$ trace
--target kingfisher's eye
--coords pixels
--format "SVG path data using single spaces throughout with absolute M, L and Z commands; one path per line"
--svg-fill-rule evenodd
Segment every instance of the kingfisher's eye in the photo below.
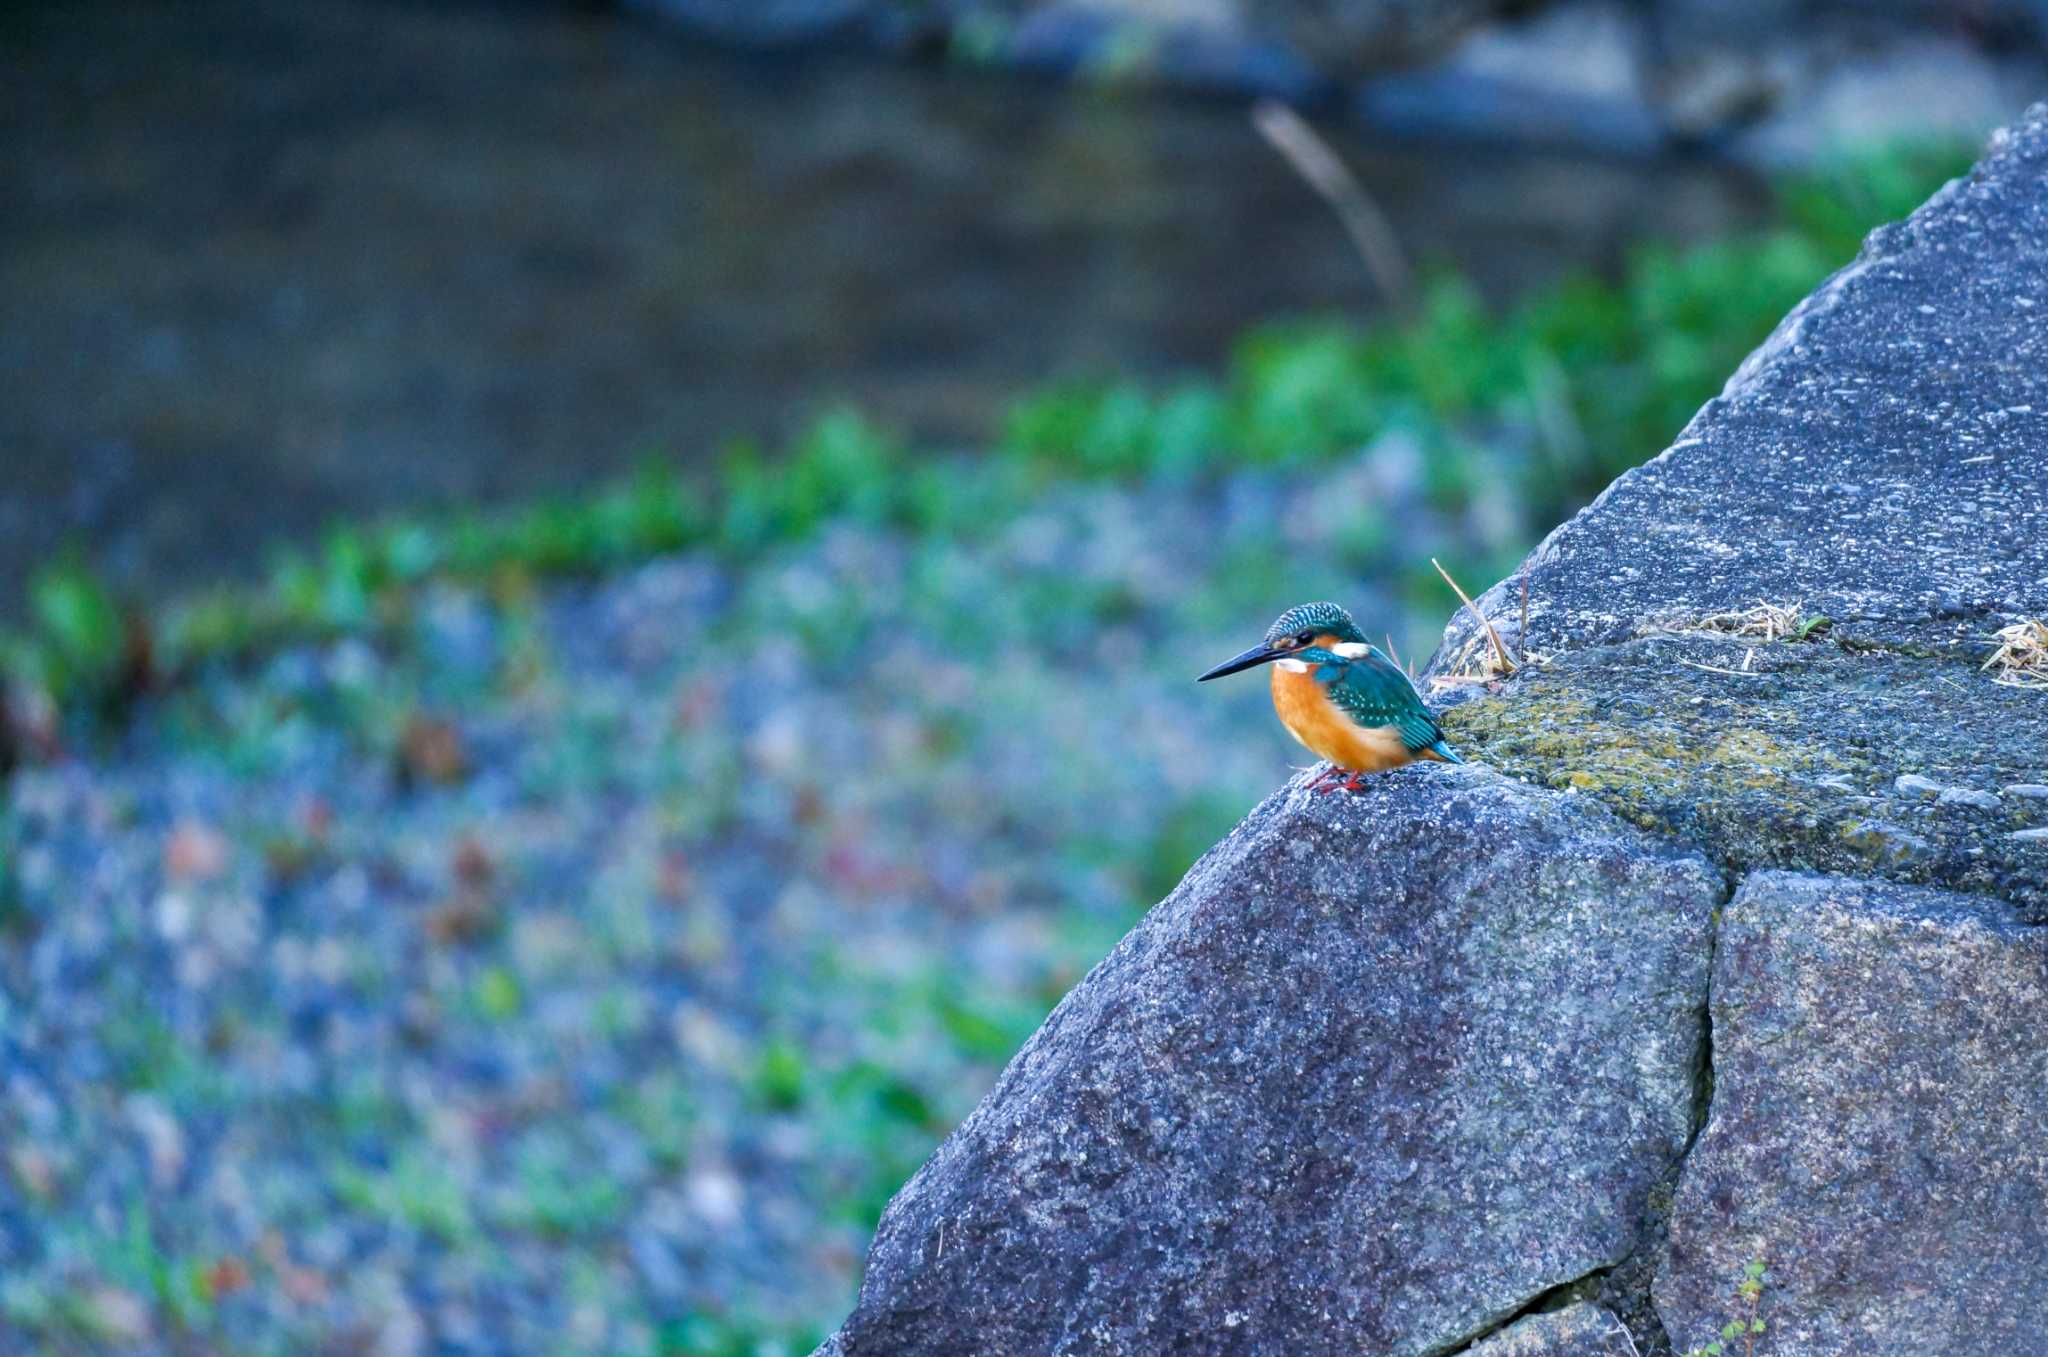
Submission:
M 1296 635 L 1295 640 L 1297 644 L 1304 647 L 1309 645 L 1314 639 L 1314 632 L 1304 631 Z

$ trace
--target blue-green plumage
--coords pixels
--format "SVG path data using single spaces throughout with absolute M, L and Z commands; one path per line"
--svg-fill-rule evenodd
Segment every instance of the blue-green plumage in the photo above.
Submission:
M 1297 651 L 1294 657 L 1313 666 L 1312 673 L 1334 703 L 1359 725 L 1371 728 L 1394 726 L 1406 748 L 1415 753 L 1429 752 L 1451 763 L 1464 761 L 1446 744 L 1440 727 L 1404 671 L 1370 643 L 1354 642 L 1365 646 L 1363 654 L 1347 656 L 1315 646 Z

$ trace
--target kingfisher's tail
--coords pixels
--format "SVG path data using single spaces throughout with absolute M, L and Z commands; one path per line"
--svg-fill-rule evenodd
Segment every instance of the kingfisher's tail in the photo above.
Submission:
M 1440 738 L 1421 751 L 1425 756 L 1449 763 L 1460 764 L 1465 762 L 1460 755 Z

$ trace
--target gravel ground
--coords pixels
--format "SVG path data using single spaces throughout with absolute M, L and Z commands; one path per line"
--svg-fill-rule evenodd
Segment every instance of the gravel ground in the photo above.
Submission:
M 1252 680 L 1196 687 L 1192 675 L 1247 644 L 1286 603 L 1335 596 L 1398 639 L 1430 636 L 1443 618 L 1407 613 L 1372 563 L 1512 551 L 1502 514 L 1444 522 L 1422 508 L 1414 453 L 1394 438 L 1339 467 L 1209 485 L 1058 489 L 973 540 L 918 540 L 845 522 L 756 560 L 670 557 L 598 582 L 428 588 L 376 633 L 293 649 L 154 698 L 118 735 L 13 776 L 0 822 L 0 1353 L 760 1353 L 804 1349 L 850 1305 L 868 1233 L 885 1198 L 975 1100 L 1048 1007 L 1210 840 L 1298 762 Z

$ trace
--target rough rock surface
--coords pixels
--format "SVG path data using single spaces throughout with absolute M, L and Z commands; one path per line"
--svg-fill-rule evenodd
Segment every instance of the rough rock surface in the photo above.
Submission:
M 1632 1341 L 1615 1316 L 1595 1304 L 1580 1302 L 1559 1310 L 1533 1314 L 1520 1319 L 1467 1349 L 1465 1357 L 1632 1357 Z
M 1817 1357 L 1899 1351 L 1958 1354 L 2041 1353 L 2048 1305 L 2048 1069 L 2040 1034 L 2048 1028 L 2048 932 L 2014 923 L 2010 909 L 1994 899 L 1843 879 L 1761 873 L 1747 879 L 1724 915 L 1712 982 L 1715 1081 L 1710 1122 L 1684 1168 L 1655 1299 L 1677 1346 L 1707 1342 L 1738 1310 L 1731 1287 L 1752 1255 L 1769 1266 L 1760 1310 L 1770 1341 L 1759 1352 Z
M 2048 938 L 2029 929 L 2048 915 L 2048 806 L 2013 789 L 2048 781 L 2048 701 L 1982 671 L 1989 635 L 2005 622 L 2048 614 L 2048 107 L 2035 109 L 1972 171 L 1902 224 L 1874 233 L 1861 257 L 1795 310 L 1662 457 L 1623 477 L 1528 560 L 1527 647 L 1540 661 L 1506 682 L 1444 688 L 1468 697 L 1445 721 L 1466 754 L 1526 779 L 1593 795 L 1636 823 L 1695 843 L 1746 881 L 1724 921 L 1715 972 L 1712 1122 L 1685 1164 L 1654 1290 L 1658 1315 L 1677 1350 L 1708 1342 L 1745 1309 L 1733 1290 L 1751 1256 L 1767 1258 L 1768 1353 L 2036 1351 L 2047 1292 L 2040 1109 L 2048 1093 L 2034 1033 L 2048 999 Z M 1479 603 L 1512 646 L 1523 646 L 1523 575 L 1491 590 Z M 1485 644 L 1471 618 L 1460 616 L 1433 664 L 1436 674 L 1472 673 Z M 1755 872 L 1772 868 L 1851 873 L 1862 880 Z M 1894 882 L 1963 887 L 1964 896 Z
M 1061 1004 L 984 1102 L 890 1205 L 878 1231 L 858 1306 L 838 1340 L 845 1354 L 1120 1352 L 1438 1353 L 1487 1330 L 1549 1289 L 1619 1260 L 1635 1243 L 1647 1194 L 1691 1133 L 1711 914 L 1724 886 L 1702 858 L 1653 841 L 1567 796 L 1523 788 L 1485 770 L 1426 767 L 1384 777 L 1362 796 L 1320 796 L 1294 784 L 1258 809 Z
M 2048 704 L 1980 669 L 2000 625 L 2048 612 L 2048 105 L 1996 139 L 1989 157 L 1903 223 L 1874 233 L 1861 256 L 1796 309 L 1662 456 L 1620 478 L 1591 506 L 1554 532 L 1526 563 L 1528 649 L 1550 660 L 1455 712 L 1446 724 L 1466 752 L 1525 778 L 1593 793 L 1636 822 L 1698 840 L 1729 867 L 1800 866 L 2006 894 L 2048 918 L 2048 850 L 2028 833 L 2048 823 L 2048 806 L 1971 794 L 2048 780 Z M 1461 613 L 1432 664 L 1436 674 L 1470 670 L 1485 648 L 1474 621 Z M 1510 646 L 1521 646 L 1523 573 L 1479 600 Z M 1962 794 L 1927 804 L 1896 789 L 1903 775 L 1930 777 Z M 1780 608 L 1806 634 L 1771 639 L 1759 602 Z
M 1529 560 L 1531 643 L 1536 650 L 1627 641 L 1655 620 L 1679 624 L 1767 600 L 1831 617 L 1837 635 L 1943 647 L 1976 642 L 1997 617 L 2048 612 L 2048 294 L 2048 104 L 1996 138 L 1990 156 L 1904 222 L 1873 232 L 1860 256 L 1795 309 L 1663 455 L 1618 479 L 1597 501 L 1551 534 Z M 1492 589 L 1480 604 L 1499 626 L 1515 629 L 1520 609 L 1520 576 Z M 1474 626 L 1462 615 L 1447 634 L 1447 652 L 1463 650 Z

